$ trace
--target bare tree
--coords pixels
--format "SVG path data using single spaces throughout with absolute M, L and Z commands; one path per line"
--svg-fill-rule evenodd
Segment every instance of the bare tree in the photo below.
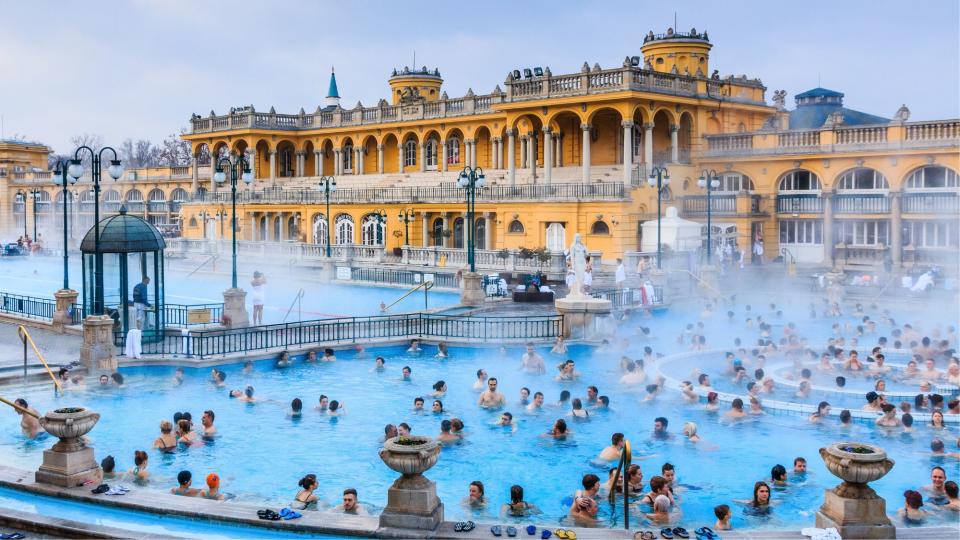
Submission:
M 186 166 L 191 164 L 191 150 L 189 142 L 181 138 L 182 134 L 186 133 L 186 128 L 181 128 L 180 134 L 171 134 L 162 141 L 159 147 L 159 154 L 158 159 L 159 165 L 173 167 Z
M 103 146 L 103 139 L 99 134 L 84 133 L 71 137 L 70 141 L 72 148 L 69 154 L 72 158 L 78 148 L 82 146 L 86 146 L 90 148 L 97 154 Z M 83 152 L 81 156 L 81 160 L 86 174 L 91 171 L 91 156 L 89 152 Z
M 128 138 L 122 142 L 118 150 L 119 157 L 127 168 L 134 168 L 155 167 L 159 165 L 159 158 L 161 153 L 161 149 L 148 140 L 144 139 L 133 140 Z

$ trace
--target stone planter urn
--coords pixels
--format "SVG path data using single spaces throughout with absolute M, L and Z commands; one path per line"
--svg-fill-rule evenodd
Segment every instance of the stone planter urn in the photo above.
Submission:
M 836 527 L 843 538 L 896 538 L 896 531 L 886 514 L 885 501 L 867 484 L 885 476 L 894 467 L 894 461 L 888 458 L 884 450 L 877 446 L 865 443 L 842 441 L 820 449 L 820 454 L 828 470 L 843 481 L 840 485 L 825 492 L 825 499 L 816 516 L 816 527 Z
M 42 427 L 51 435 L 60 439 L 51 449 L 44 451 L 43 462 L 36 474 L 36 481 L 66 487 L 82 485 L 84 481 L 94 476 L 100 469 L 94 457 L 93 449 L 84 444 L 83 436 L 92 430 L 100 418 L 100 414 L 82 407 L 57 409 L 44 415 L 39 421 Z
M 441 448 L 440 443 L 430 437 L 418 436 L 410 437 L 395 437 L 386 441 L 379 453 L 380 457 L 387 466 L 401 475 L 388 490 L 388 503 L 380 517 L 380 527 L 407 529 L 434 530 L 443 520 L 443 506 L 436 494 L 436 484 L 422 475 L 437 463 Z

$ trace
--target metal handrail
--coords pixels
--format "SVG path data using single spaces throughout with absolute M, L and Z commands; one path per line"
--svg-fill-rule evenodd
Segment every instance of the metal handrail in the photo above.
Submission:
M 40 416 L 31 411 L 20 406 L 0 396 L 0 402 L 4 403 L 25 414 L 32 416 L 37 419 L 40 419 Z
M 428 280 L 412 288 L 399 298 L 395 301 L 389 305 L 380 308 L 381 312 L 385 312 L 398 303 L 419 289 L 424 287 L 425 301 L 425 310 L 427 307 L 427 301 L 426 299 L 427 291 L 434 286 L 434 282 L 432 280 Z
M 623 506 L 624 508 L 624 528 L 629 531 L 629 506 L 628 502 L 629 492 L 628 476 L 627 471 L 631 463 L 632 456 L 631 445 L 629 440 L 624 439 L 624 446 L 621 450 L 619 462 L 615 470 L 613 480 L 611 484 L 615 488 L 610 490 L 608 497 L 610 504 L 615 507 L 616 497 L 616 492 L 615 487 L 618 481 L 622 479 Z
M 294 304 L 298 304 L 298 320 L 302 320 L 302 299 L 305 294 L 305 290 L 302 288 L 300 288 L 294 298 L 283 319 L 284 324 L 286 322 L 293 308 Z
M 24 325 L 20 325 L 18 329 L 18 334 L 25 344 L 29 342 L 36 355 L 41 362 L 54 383 L 57 390 L 62 390 L 61 384 L 52 371 L 27 330 Z M 25 350 L 24 358 L 24 362 L 26 365 L 26 352 Z

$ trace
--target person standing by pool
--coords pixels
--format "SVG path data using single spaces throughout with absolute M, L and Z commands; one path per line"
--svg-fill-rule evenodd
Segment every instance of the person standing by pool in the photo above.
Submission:
M 136 313 L 136 328 L 144 328 L 145 318 L 147 309 L 152 307 L 148 301 L 148 286 L 150 282 L 150 277 L 143 276 L 142 281 L 133 288 L 133 301 Z
M 487 389 L 480 396 L 478 402 L 478 406 L 485 408 L 498 408 L 504 406 L 506 402 L 505 397 L 502 393 L 497 390 L 498 382 L 496 378 L 490 378 L 487 382 Z
M 30 414 L 24 413 L 21 409 L 28 411 L 34 415 L 39 416 L 37 411 L 29 407 L 28 403 L 24 398 L 19 398 L 14 401 L 21 408 L 16 410 L 17 414 L 21 416 L 21 421 L 20 423 L 23 434 L 29 439 L 33 439 L 45 431 L 36 417 Z
M 254 327 L 255 326 L 263 323 L 263 310 L 265 302 L 265 287 L 267 280 L 264 274 L 259 271 L 254 271 L 253 278 L 250 283 L 251 285 L 251 299 L 253 307 L 252 318 Z

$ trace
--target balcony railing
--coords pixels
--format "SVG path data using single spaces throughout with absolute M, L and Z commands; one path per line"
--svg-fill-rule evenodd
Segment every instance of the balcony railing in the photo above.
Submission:
M 507 201 L 568 200 L 624 200 L 627 196 L 626 189 L 621 182 L 581 184 L 521 185 L 515 186 L 497 185 L 483 188 L 475 194 L 479 202 Z M 372 188 L 342 188 L 330 194 L 330 202 L 335 203 L 353 203 L 364 202 L 387 203 L 448 202 L 465 201 L 466 191 L 451 184 L 444 186 Z M 318 204 L 326 202 L 324 193 L 317 190 L 297 190 L 266 189 L 237 192 L 237 202 L 243 204 L 274 203 L 301 204 Z M 228 190 L 193 194 L 191 203 L 225 203 L 231 201 L 231 194 Z
M 937 214 L 952 213 L 955 215 L 960 211 L 960 196 L 956 193 L 904 193 L 902 197 L 902 204 L 901 209 L 902 213 L 907 213 L 911 214 L 920 213 L 933 213 Z
M 817 214 L 822 213 L 823 209 L 822 198 L 817 194 L 796 194 L 794 195 L 777 195 L 777 213 L 804 214 Z
M 713 215 L 737 215 L 737 195 L 710 195 L 710 213 Z M 684 215 L 707 215 L 707 203 L 708 199 L 706 195 L 689 195 L 683 197 L 682 207 Z
M 840 214 L 880 214 L 889 213 L 890 209 L 889 198 L 884 194 L 836 194 L 833 199 L 834 211 Z

